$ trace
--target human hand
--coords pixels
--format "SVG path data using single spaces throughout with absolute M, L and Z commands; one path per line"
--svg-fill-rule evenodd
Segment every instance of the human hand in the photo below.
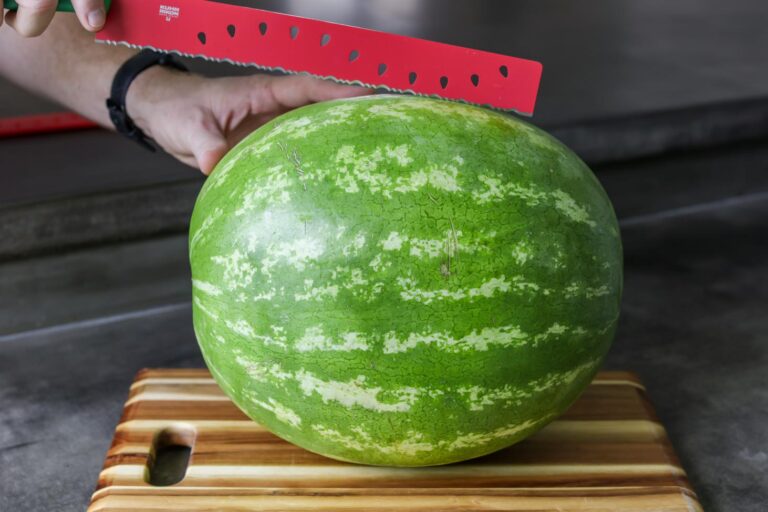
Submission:
M 207 176 L 231 148 L 257 128 L 277 116 L 299 106 L 315 102 L 369 94 L 369 90 L 357 87 L 345 86 L 305 76 L 281 76 L 255 75 L 242 77 L 208 78 L 155 66 L 138 76 L 130 88 L 126 101 L 128 113 L 137 125 L 166 151 L 184 163 L 198 168 Z
M 56 12 L 58 0 L 16 0 L 19 9 L 12 11 L 8 11 L 5 15 L 5 21 L 21 35 L 27 37 L 35 37 L 41 35 L 51 22 Z M 71 0 L 80 24 L 88 31 L 95 32 L 102 28 L 106 19 L 106 12 L 104 0 Z M 0 16 L 0 26 L 2 23 L 2 16 Z

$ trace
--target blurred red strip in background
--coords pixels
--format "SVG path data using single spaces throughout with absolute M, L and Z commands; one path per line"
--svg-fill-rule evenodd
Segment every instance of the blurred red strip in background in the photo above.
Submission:
M 97 124 L 76 114 L 69 112 L 56 112 L 43 114 L 4 118 L 0 118 L 0 138 L 5 138 L 80 130 L 96 128 Z

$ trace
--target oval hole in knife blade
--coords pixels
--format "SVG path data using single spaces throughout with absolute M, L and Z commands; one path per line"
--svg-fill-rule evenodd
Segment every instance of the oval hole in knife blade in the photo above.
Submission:
M 206 34 L 203 32 L 199 32 L 197 35 L 198 40 L 204 45 L 206 44 Z
M 479 86 L 480 79 L 479 75 L 475 74 L 474 73 L 471 77 L 471 81 L 472 83 L 475 87 Z
M 448 85 L 449 81 L 448 77 L 446 76 L 444 76 L 440 78 L 440 84 L 442 89 L 446 89 Z
M 233 25 L 231 24 L 227 26 L 227 31 L 230 37 L 233 38 L 234 38 L 236 31 L 236 27 Z
M 321 38 L 321 47 L 327 46 L 330 42 L 331 40 L 331 36 L 328 34 L 323 34 L 323 36 Z
M 502 65 L 499 69 L 500 72 L 503 77 L 506 78 L 509 76 L 509 71 L 507 66 L 506 65 Z
M 383 63 L 379 65 L 378 70 L 378 74 L 379 76 L 383 76 L 386 73 L 388 68 L 387 64 Z
M 412 86 L 416 82 L 418 78 L 418 74 L 415 72 L 413 71 L 409 73 L 409 82 Z
M 352 62 L 356 61 L 359 58 L 360 54 L 358 50 L 352 50 L 349 56 L 349 61 Z
M 262 36 L 265 36 L 267 32 L 268 28 L 268 26 L 266 22 L 261 22 L 259 25 L 259 31 Z
M 299 35 L 300 31 L 299 27 L 293 26 L 290 29 L 290 36 L 292 40 L 296 40 Z
M 179 483 L 185 478 L 196 438 L 196 432 L 193 427 L 186 425 L 174 425 L 163 429 L 154 436 L 146 466 L 145 478 L 146 482 L 153 486 L 169 486 Z

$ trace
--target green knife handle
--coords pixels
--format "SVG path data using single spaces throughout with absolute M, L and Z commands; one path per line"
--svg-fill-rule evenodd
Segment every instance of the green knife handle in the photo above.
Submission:
M 74 12 L 74 8 L 70 0 L 58 0 L 58 4 L 56 10 L 62 12 Z M 3 8 L 10 10 L 15 10 L 19 7 L 15 0 L 3 0 Z M 108 11 L 111 1 L 111 0 L 105 0 L 105 6 Z

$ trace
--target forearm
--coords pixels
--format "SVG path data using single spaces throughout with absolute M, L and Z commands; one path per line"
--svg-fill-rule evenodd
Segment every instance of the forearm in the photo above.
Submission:
M 131 84 L 126 97 L 126 110 L 137 126 L 165 150 L 183 162 L 210 173 L 227 151 L 258 127 L 288 110 L 310 103 L 366 94 L 365 90 L 355 87 L 344 86 L 303 76 L 278 77 L 262 75 L 210 79 L 160 66 L 153 66 L 140 74 Z M 96 44 L 92 35 L 82 29 L 74 16 L 59 15 L 42 36 L 36 39 L 22 39 L 11 29 L 0 27 L 0 74 L 30 90 L 54 100 L 107 127 L 112 127 L 104 100 L 109 97 L 112 81 L 119 67 L 136 52 L 130 49 Z
M 112 127 L 104 101 L 109 95 L 112 79 L 119 66 L 136 52 L 127 48 L 109 46 L 95 43 L 93 34 L 86 32 L 79 24 L 75 16 L 59 13 L 44 34 L 36 39 L 25 39 L 8 27 L 0 27 L 0 74 L 23 87 L 57 102 L 107 127 Z

